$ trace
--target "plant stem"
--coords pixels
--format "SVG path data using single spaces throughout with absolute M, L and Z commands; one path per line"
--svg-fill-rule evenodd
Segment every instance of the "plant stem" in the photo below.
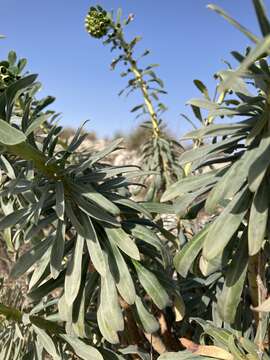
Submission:
M 148 92 L 146 84 L 140 71 L 138 68 L 136 61 L 133 59 L 130 51 L 128 51 L 129 47 L 129 45 L 125 40 L 123 36 L 123 32 L 118 30 L 117 35 L 120 44 L 122 48 L 125 53 L 126 59 L 129 63 L 130 65 L 130 69 L 133 73 L 137 82 L 138 83 L 142 93 L 146 107 L 151 118 L 152 125 L 153 129 L 153 133 L 156 138 L 159 136 L 160 131 L 158 123 L 158 117 L 156 112 L 155 112 L 153 104 L 149 95 Z

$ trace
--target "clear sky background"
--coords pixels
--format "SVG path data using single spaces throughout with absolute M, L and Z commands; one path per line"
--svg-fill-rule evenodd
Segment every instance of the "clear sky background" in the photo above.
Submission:
M 97 4 L 91 0 L 0 0 L 0 33 L 8 37 L 0 43 L 0 59 L 6 58 L 8 51 L 14 49 L 20 57 L 28 57 L 28 68 L 31 72 L 38 73 L 43 86 L 42 95 L 50 94 L 57 98 L 53 108 L 63 114 L 62 124 L 77 128 L 85 119 L 91 119 L 87 129 L 96 132 L 98 136 L 112 137 L 117 131 L 131 132 L 139 123 L 129 111 L 134 106 L 142 102 L 138 96 L 118 97 L 118 93 L 126 84 L 126 79 L 119 76 L 120 68 L 111 72 L 109 65 L 115 54 L 110 53 L 110 48 L 103 46 L 101 41 L 89 37 L 84 28 L 84 18 L 90 6 Z M 164 117 L 171 132 L 179 136 L 191 127 L 178 114 L 183 113 L 191 113 L 185 104 L 189 98 L 201 96 L 192 81 L 196 78 L 200 79 L 212 89 L 214 84 L 212 75 L 217 71 L 226 68 L 221 59 L 231 60 L 230 51 L 235 50 L 243 51 L 249 43 L 248 39 L 215 13 L 206 8 L 208 0 L 99 0 L 98 3 L 108 10 L 123 8 L 123 14 L 135 13 L 136 18 L 128 28 L 127 38 L 142 34 L 143 38 L 139 50 L 147 48 L 151 50 L 151 55 L 146 58 L 149 63 L 159 63 L 160 67 L 155 71 L 164 81 L 168 95 L 164 96 L 163 101 L 169 108 Z M 222 7 L 243 24 L 258 35 L 259 31 L 251 0 L 213 0 L 212 2 Z M 266 4 L 270 9 L 270 0 L 265 0 Z

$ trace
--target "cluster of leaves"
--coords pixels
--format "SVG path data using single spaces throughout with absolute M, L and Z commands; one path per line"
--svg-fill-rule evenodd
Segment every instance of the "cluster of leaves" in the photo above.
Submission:
M 169 360 L 188 359 L 269 359 L 266 340 L 269 332 L 269 225 L 269 152 L 270 68 L 267 61 L 270 44 L 270 23 L 261 0 L 253 0 L 263 37 L 259 39 L 218 7 L 210 6 L 248 36 L 255 44 L 254 50 L 248 48 L 245 54 L 231 53 L 240 64 L 236 71 L 231 67 L 218 73 L 217 99 L 211 99 L 205 85 L 196 79 L 195 84 L 204 95 L 204 99 L 192 99 L 189 103 L 202 126 L 184 137 L 194 141 L 194 147 L 180 155 L 175 150 L 180 144 L 168 142 L 162 134 L 162 124 L 158 115 L 163 106 L 153 107 L 153 99 L 158 101 L 163 88 L 152 67 L 140 70 L 132 53 L 138 37 L 128 43 L 124 40 L 123 27 L 133 19 L 131 15 L 122 24 L 120 12 L 114 22 L 112 16 L 99 7 L 90 9 L 91 24 L 97 37 L 107 36 L 105 43 L 123 51 L 113 63 L 113 68 L 121 61 L 129 68 L 123 76 L 131 75 L 126 92 L 141 89 L 145 103 L 134 109 L 151 117 L 144 125 L 151 130 L 151 139 L 145 146 L 144 159 L 146 166 L 143 172 L 135 166 L 113 166 L 105 162 L 105 157 L 120 148 L 121 140 L 116 140 L 99 152 L 80 152 L 79 147 L 87 136 L 81 126 L 67 145 L 61 142 L 62 127 L 56 123 L 58 114 L 46 109 L 54 100 L 51 96 L 38 101 L 36 94 L 40 87 L 35 75 L 22 74 L 26 60 L 17 61 L 15 52 L 10 53 L 7 61 L 1 63 L 12 76 L 0 91 L 0 191 L 1 209 L 0 230 L 9 250 L 19 255 L 10 275 L 15 279 L 27 273 L 29 290 L 27 300 L 16 290 L 2 286 L 0 305 L 0 357 L 6 359 L 41 359 L 49 356 L 54 359 L 69 359 L 74 356 L 86 360 L 129 359 L 133 358 Z M 145 176 L 150 172 L 155 182 L 148 199 L 158 198 L 164 189 L 161 200 L 170 203 L 182 221 L 198 218 L 202 211 L 207 212 L 209 221 L 194 237 L 187 239 L 181 231 L 179 242 L 151 218 L 153 214 L 169 208 L 166 204 L 133 201 L 129 186 L 136 184 L 134 179 Z M 215 118 L 238 117 L 232 122 L 214 123 Z M 178 248 L 172 264 L 176 244 Z M 100 14 L 97 22 L 92 19 Z M 182 167 L 186 169 L 184 179 Z
M 99 37 L 106 37 L 103 43 L 111 46 L 111 51 L 118 50 L 119 54 L 111 63 L 111 68 L 114 69 L 118 65 L 122 64 L 125 70 L 121 72 L 121 77 L 128 77 L 128 84 L 118 95 L 126 94 L 127 96 L 138 89 L 141 93 L 145 102 L 134 107 L 130 112 L 137 113 L 136 118 L 147 117 L 143 122 L 142 127 L 149 130 L 151 135 L 141 149 L 143 169 L 146 173 L 140 180 L 147 185 L 148 189 L 145 195 L 145 200 L 150 201 L 159 199 L 163 191 L 171 184 L 183 176 L 183 171 L 177 160 L 183 149 L 178 142 L 167 136 L 166 131 L 163 131 L 165 124 L 161 117 L 166 108 L 160 99 L 160 95 L 166 94 L 163 82 L 156 74 L 154 70 L 158 65 L 152 64 L 140 67 L 140 60 L 149 54 L 149 50 L 147 50 L 140 56 L 137 59 L 134 54 L 136 45 L 142 38 L 137 36 L 129 42 L 125 41 L 124 28 L 133 20 L 134 16 L 130 14 L 127 19 L 121 20 L 122 16 L 121 8 L 119 9 L 115 21 L 113 18 L 113 13 L 108 13 L 102 7 L 98 6 L 94 9 L 92 6 L 86 19 L 86 29 L 92 37 L 96 37 L 89 24 L 89 19 L 100 23 L 100 17 L 106 16 L 107 22 L 101 21 L 102 25 L 102 30 Z M 157 176 L 152 176 L 153 173 L 157 173 Z
M 220 14 L 244 33 L 256 44 L 254 50 L 248 48 L 245 54 L 234 51 L 232 55 L 241 65 L 234 71 L 230 65 L 228 69 L 218 73 L 219 83 L 217 89 L 222 96 L 221 102 L 212 102 L 205 90 L 203 99 L 192 99 L 189 104 L 207 113 L 206 118 L 210 123 L 205 127 L 191 131 L 184 138 L 203 141 L 200 146 L 185 152 L 180 158 L 180 165 L 191 164 L 191 175 L 177 182 L 164 192 L 161 201 L 174 201 L 177 206 L 185 205 L 185 214 L 197 215 L 200 210 L 213 216 L 213 220 L 180 249 L 174 259 L 174 265 L 181 277 L 189 279 L 193 278 L 208 282 L 208 291 L 204 304 L 212 313 L 205 317 L 213 321 L 215 325 L 236 330 L 258 345 L 257 354 L 254 358 L 261 356 L 268 358 L 265 351 L 269 328 L 269 300 L 266 300 L 269 292 L 269 197 L 269 164 L 270 155 L 269 110 L 270 72 L 267 60 L 269 50 L 270 22 L 267 17 L 262 1 L 254 0 L 255 9 L 263 37 L 262 41 L 243 27 L 217 6 L 211 5 L 209 7 Z M 237 117 L 234 122 L 212 123 L 215 117 Z M 243 358 L 244 352 L 234 357 Z
M 164 309 L 172 304 L 174 299 L 181 298 L 176 284 L 170 283 L 171 263 L 166 246 L 158 236 L 159 228 L 153 223 L 151 214 L 146 208 L 130 199 L 129 185 L 133 185 L 132 178 L 141 173 L 135 166 L 115 167 L 102 162 L 107 155 L 120 147 L 121 139 L 116 140 L 102 151 L 81 155 L 77 150 L 87 135 L 80 127 L 67 147 L 63 148 L 59 139 L 62 127 L 54 123 L 57 114 L 44 108 L 54 100 L 50 97 L 38 101 L 34 95 L 39 87 L 35 75 L 22 75 L 0 94 L 1 191 L 1 213 L 0 228 L 10 250 L 19 249 L 21 244 L 27 244 L 29 250 L 20 255 L 11 272 L 12 278 L 17 278 L 28 272 L 30 276 L 28 297 L 32 300 L 26 312 L 28 341 L 23 345 L 32 344 L 26 353 L 29 359 L 39 359 L 44 350 L 55 359 L 64 358 L 63 342 L 83 359 L 102 359 L 101 353 L 109 352 L 111 344 L 119 344 L 119 333 L 124 336 L 123 331 L 127 325 L 124 319 L 126 307 L 131 313 L 139 332 L 148 334 L 158 331 L 159 324 L 150 309 Z M 3 354 L 15 354 L 20 359 L 21 342 L 6 342 L 4 337 Z M 24 323 L 24 314 L 15 312 L 15 316 L 3 303 L 2 314 L 11 320 Z M 29 308 L 34 309 L 36 304 L 45 315 L 38 318 L 29 316 Z M 48 315 L 44 302 L 46 298 L 50 300 Z M 99 352 L 88 344 L 101 348 Z M 78 338 L 86 339 L 83 344 Z

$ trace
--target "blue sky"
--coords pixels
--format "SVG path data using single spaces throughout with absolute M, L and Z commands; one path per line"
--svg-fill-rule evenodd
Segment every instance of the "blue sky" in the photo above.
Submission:
M 43 86 L 42 95 L 49 94 L 57 97 L 53 108 L 63 114 L 62 124 L 77 128 L 85 119 L 91 119 L 87 129 L 95 132 L 100 136 L 112 137 L 118 131 L 127 132 L 132 131 L 139 123 L 129 111 L 134 106 L 141 102 L 140 96 L 118 97 L 118 93 L 126 84 L 125 79 L 119 77 L 120 69 L 110 70 L 109 65 L 114 55 L 110 51 L 109 47 L 103 46 L 101 41 L 90 38 L 84 30 L 84 19 L 89 7 L 97 3 L 90 0 L 48 0 L 44 1 L 30 0 L 0 0 L 1 7 L 0 20 L 0 34 L 7 35 L 6 39 L 0 42 L 0 58 L 5 58 L 9 49 L 14 49 L 20 57 L 28 57 L 28 68 L 31 72 L 38 73 Z M 189 130 L 189 125 L 179 116 L 180 112 L 189 114 L 189 110 L 185 104 L 189 98 L 201 96 L 192 81 L 196 78 L 200 79 L 212 89 L 214 83 L 212 74 L 225 67 L 221 59 L 231 60 L 230 51 L 235 50 L 243 51 L 249 43 L 248 39 L 215 13 L 207 9 L 206 5 L 212 1 L 202 0 L 101 0 L 97 2 L 108 10 L 122 8 L 124 14 L 135 13 L 135 21 L 128 27 L 127 38 L 142 34 L 143 39 L 140 45 L 140 50 L 147 48 L 151 50 L 151 54 L 146 61 L 150 63 L 159 63 L 160 65 L 156 72 L 164 81 L 168 95 L 164 96 L 163 101 L 169 108 L 164 117 L 171 132 L 178 136 Z M 251 0 L 213 0 L 212 2 L 222 7 L 243 24 L 258 35 L 259 31 Z M 266 5 L 270 6 L 270 0 L 265 0 Z

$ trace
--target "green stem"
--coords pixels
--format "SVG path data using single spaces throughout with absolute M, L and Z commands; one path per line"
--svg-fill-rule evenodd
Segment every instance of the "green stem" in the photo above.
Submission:
M 141 90 L 144 100 L 146 107 L 151 118 L 151 120 L 153 128 L 153 133 L 155 137 L 159 137 L 160 130 L 158 124 L 158 117 L 156 112 L 155 112 L 153 104 L 150 97 L 148 93 L 147 87 L 145 82 L 140 71 L 139 70 L 136 62 L 132 57 L 131 53 L 128 51 L 129 47 L 129 45 L 124 39 L 122 31 L 118 31 L 117 36 L 121 46 L 124 51 L 126 56 L 126 60 L 129 62 L 131 71 L 132 71 Z

